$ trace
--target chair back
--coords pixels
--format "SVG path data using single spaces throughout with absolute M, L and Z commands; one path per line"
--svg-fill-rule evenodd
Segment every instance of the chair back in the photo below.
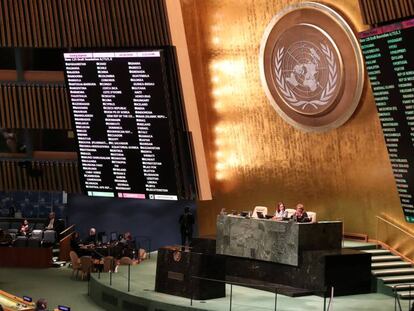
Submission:
M 70 251 L 69 255 L 70 255 L 71 262 L 72 266 L 73 269 L 77 269 L 80 268 L 80 264 L 78 255 L 74 251 Z
M 288 213 L 288 217 L 290 218 L 295 214 L 296 210 L 294 209 L 287 208 L 286 210 Z
M 261 212 L 263 215 L 263 216 L 267 215 L 267 211 L 268 211 L 267 207 L 263 206 L 255 206 L 254 210 L 253 211 L 252 217 L 254 218 L 258 218 L 257 213 L 257 212 Z
M 89 256 L 83 256 L 81 257 L 80 258 L 80 267 L 82 272 L 86 273 L 90 273 L 92 269 L 92 258 Z
M 8 228 L 8 233 L 13 234 L 11 233 L 16 234 L 18 233 L 18 229 L 14 228 L 10 228 L 9 230 Z
M 120 265 L 132 265 L 133 263 L 132 259 L 128 257 L 122 257 L 119 262 Z
M 0 221 L 0 228 L 6 231 L 7 230 L 9 229 L 9 222 L 6 222 Z
M 37 222 L 34 227 L 34 229 L 43 230 L 44 230 L 45 226 L 46 225 L 42 222 Z
M 27 237 L 23 236 L 18 236 L 14 242 L 13 245 L 15 247 L 27 247 L 27 239 L 28 241 Z
M 138 251 L 138 259 L 143 260 L 147 258 L 147 253 L 145 249 L 140 248 Z
M 16 230 L 17 233 L 21 225 L 20 222 L 11 222 L 9 231 L 12 229 Z
M 103 272 L 105 272 L 114 271 L 115 267 L 115 261 L 113 256 L 105 256 L 103 260 Z
M 36 237 L 30 237 L 27 241 L 27 247 L 35 248 L 39 248 L 41 245 L 41 239 Z
M 306 212 L 312 223 L 315 223 L 317 220 L 316 216 L 316 212 L 306 211 L 308 212 Z
M 52 230 L 46 230 L 45 232 L 44 230 L 43 239 L 44 243 L 49 243 L 54 244 L 56 241 L 56 231 Z
M 36 229 L 32 231 L 32 236 L 33 238 L 37 238 L 41 240 L 43 239 L 43 231 L 39 229 Z

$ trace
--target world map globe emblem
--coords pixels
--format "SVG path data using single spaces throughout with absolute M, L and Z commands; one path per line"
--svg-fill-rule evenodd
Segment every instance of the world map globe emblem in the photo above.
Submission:
M 319 42 L 300 40 L 292 43 L 286 47 L 282 46 L 276 50 L 274 64 L 274 80 L 281 97 L 285 100 L 286 104 L 296 111 L 303 114 L 319 114 L 329 109 L 334 102 L 337 92 L 340 87 L 339 66 L 337 58 L 334 52 L 334 48 L 325 42 Z
M 339 127 L 349 120 L 356 110 L 362 94 L 365 77 L 363 59 L 358 40 L 353 30 L 341 13 L 329 6 L 321 3 L 302 1 L 285 7 L 274 15 L 264 30 L 259 52 L 259 60 L 260 78 L 265 95 L 276 112 L 283 120 L 297 129 L 308 132 L 322 132 L 331 130 Z

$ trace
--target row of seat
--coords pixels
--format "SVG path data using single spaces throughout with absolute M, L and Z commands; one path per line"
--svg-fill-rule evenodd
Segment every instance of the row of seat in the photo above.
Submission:
M 79 257 L 74 251 L 71 251 L 70 254 L 72 269 L 72 277 L 75 275 L 77 279 L 80 271 L 82 281 L 86 277 L 88 278 L 90 274 L 94 269 L 94 259 L 90 256 L 83 256 Z M 117 265 L 131 265 L 134 263 L 132 259 L 128 257 L 123 257 L 118 261 L 112 256 L 106 256 L 98 263 L 103 265 L 102 272 L 116 272 Z M 141 258 L 145 260 L 145 257 Z
M 31 238 L 33 237 L 28 238 L 24 236 L 19 236 L 12 242 L 12 246 L 15 247 L 26 247 L 37 248 L 41 247 L 42 241 L 38 238 Z
M 0 228 L 4 230 L 5 231 L 11 229 L 19 229 L 21 225 L 23 220 L 17 219 L 16 220 L 10 221 L 0 220 Z M 39 229 L 37 230 L 42 230 L 45 228 L 45 224 L 47 221 L 46 219 L 38 220 L 34 222 L 33 223 L 30 219 L 29 222 L 30 222 L 29 227 L 29 231 L 34 230 Z
M 48 246 L 56 243 L 56 231 L 52 230 L 48 230 L 44 231 L 40 230 L 33 230 L 30 237 L 26 236 L 17 236 L 17 232 L 13 231 L 16 229 L 10 229 L 6 232 L 13 238 L 12 246 L 17 247 L 39 247 L 42 245 Z

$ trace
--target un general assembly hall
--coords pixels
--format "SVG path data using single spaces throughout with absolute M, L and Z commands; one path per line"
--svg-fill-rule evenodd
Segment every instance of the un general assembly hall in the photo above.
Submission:
M 155 311 L 302 311 L 414 311 L 414 1 L 407 0 L 0 0 L 0 311 L 92 311 L 96 310 Z

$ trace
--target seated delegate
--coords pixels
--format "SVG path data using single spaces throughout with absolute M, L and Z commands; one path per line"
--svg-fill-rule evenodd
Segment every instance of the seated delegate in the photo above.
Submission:
M 293 220 L 299 223 L 306 223 L 311 221 L 311 220 L 306 212 L 304 208 L 304 205 L 300 203 L 299 202 L 296 206 L 296 210 L 294 214 L 292 217 Z
M 25 236 L 29 234 L 29 223 L 27 219 L 24 219 L 20 228 L 19 232 L 20 234 Z
M 45 225 L 45 230 L 55 230 L 56 223 L 55 218 L 55 214 L 54 212 L 50 212 L 49 215 L 49 220 L 46 226 Z
M 94 228 L 90 228 L 89 232 L 89 236 L 88 237 L 84 239 L 84 246 L 89 247 L 94 247 L 96 245 L 97 241 L 96 229 Z
M 275 220 L 282 220 L 288 217 L 288 213 L 283 202 L 279 202 L 277 206 L 277 208 L 275 214 L 272 219 Z

